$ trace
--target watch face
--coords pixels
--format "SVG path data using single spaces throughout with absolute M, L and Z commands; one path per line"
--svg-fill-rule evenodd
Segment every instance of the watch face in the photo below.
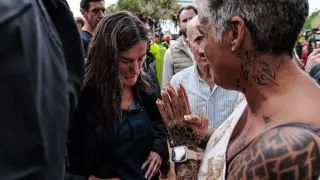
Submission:
M 172 150 L 172 161 L 175 162 L 182 162 L 186 160 L 186 151 L 185 147 L 181 146 L 177 146 L 179 147 L 174 147 Z

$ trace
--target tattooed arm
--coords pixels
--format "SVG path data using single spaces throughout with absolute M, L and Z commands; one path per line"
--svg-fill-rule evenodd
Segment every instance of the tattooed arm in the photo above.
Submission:
M 320 155 L 319 151 L 320 137 L 308 130 L 295 127 L 280 127 L 269 131 L 256 140 L 244 151 L 235 158 L 231 163 L 229 167 L 227 179 L 229 180 L 238 179 L 275 179 L 279 180 L 296 179 L 313 179 L 317 180 L 320 175 Z

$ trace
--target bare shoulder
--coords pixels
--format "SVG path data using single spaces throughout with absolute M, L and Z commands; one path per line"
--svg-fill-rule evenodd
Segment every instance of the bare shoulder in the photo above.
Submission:
M 318 179 L 320 175 L 320 137 L 311 131 L 304 128 L 292 127 L 279 127 L 271 130 L 264 134 L 253 142 L 253 143 L 233 160 L 230 165 L 228 171 L 228 179 L 276 179 L 280 180 L 295 179 Z

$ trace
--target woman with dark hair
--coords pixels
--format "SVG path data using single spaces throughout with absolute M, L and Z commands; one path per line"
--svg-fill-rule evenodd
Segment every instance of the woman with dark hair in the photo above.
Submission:
M 81 94 L 73 123 L 70 130 L 68 149 L 71 172 L 93 178 L 152 179 L 157 173 L 162 162 L 168 159 L 167 141 L 165 128 L 155 103 L 157 96 L 151 93 L 149 84 L 145 74 L 142 69 L 142 65 L 145 59 L 148 39 L 146 30 L 143 23 L 136 17 L 127 12 L 118 12 L 102 19 L 89 46 L 89 50 L 85 73 L 85 83 Z

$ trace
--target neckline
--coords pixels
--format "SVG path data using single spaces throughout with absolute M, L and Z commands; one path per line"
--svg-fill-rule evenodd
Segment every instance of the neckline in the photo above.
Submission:
M 241 130 L 242 129 L 245 127 L 247 121 L 248 111 L 249 109 L 248 104 L 244 109 L 238 121 L 234 127 L 228 142 L 228 144 L 228 146 L 231 141 L 232 142 L 231 140 L 234 140 L 235 137 L 241 134 L 242 131 L 241 131 L 237 134 L 233 133 L 239 129 Z M 227 148 L 228 151 L 229 145 Z

